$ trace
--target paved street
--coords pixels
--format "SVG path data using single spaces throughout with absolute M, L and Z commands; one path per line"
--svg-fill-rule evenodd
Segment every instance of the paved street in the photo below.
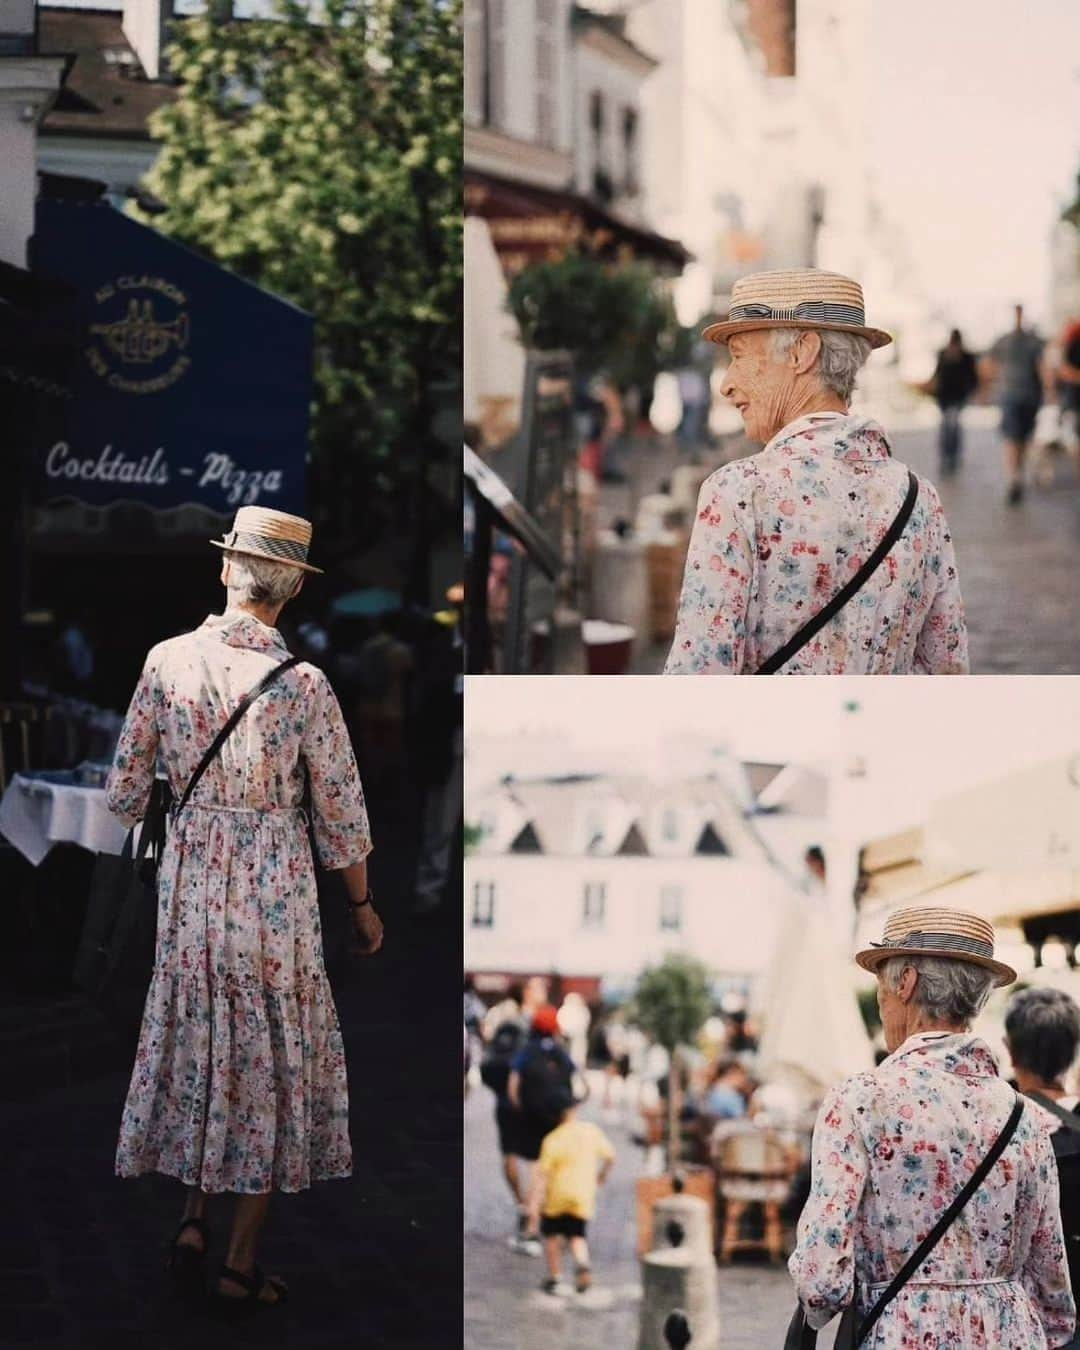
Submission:
M 180 1184 L 158 1176 L 123 1182 L 112 1176 L 116 1134 L 131 1064 L 119 1068 L 104 1023 L 76 996 L 4 1001 L 0 1007 L 0 1046 L 7 1051 L 0 1117 L 0 1174 L 6 1223 L 0 1238 L 0 1346 L 56 1350 L 222 1350 L 245 1344 L 308 1350 L 441 1350 L 460 1345 L 460 1027 L 456 1011 L 459 996 L 460 873 L 452 878 L 440 914 L 419 921 L 407 917 L 412 841 L 406 820 L 374 803 L 373 881 L 386 922 L 386 948 L 378 958 L 352 966 L 333 981 L 348 1054 L 354 1177 L 273 1200 L 262 1262 L 268 1272 L 280 1272 L 290 1284 L 290 1303 L 234 1330 L 172 1303 L 162 1272 L 166 1245 L 182 1208 Z M 222 1259 L 230 1201 L 222 1197 L 211 1210 L 213 1262 Z M 51 1089 L 18 1048 L 31 1034 L 42 1038 L 33 1048 L 63 1087 Z M 28 1070 L 12 1082 L 11 1061 Z
M 1080 562 L 1080 481 L 1069 464 L 1054 460 L 1056 481 L 1048 488 L 1032 484 L 1021 506 L 1009 509 L 1004 502 L 1005 482 L 996 410 L 978 407 L 966 413 L 964 462 L 955 480 L 938 481 L 936 415 L 931 409 L 912 417 L 881 418 L 892 439 L 895 455 L 938 484 L 954 536 L 968 621 L 973 673 L 1080 673 L 1080 587 L 1075 583 Z M 620 517 L 632 519 L 634 503 L 643 493 L 655 490 L 677 461 L 673 448 L 659 441 L 649 447 L 640 442 L 626 457 L 631 483 L 603 487 L 602 514 L 606 523 Z M 662 667 L 667 644 L 654 644 L 637 653 L 634 673 L 654 673 Z
M 601 1192 L 597 1217 L 589 1230 L 596 1287 L 586 1295 L 549 1296 L 538 1290 L 544 1267 L 543 1259 L 515 1254 L 506 1246 L 513 1219 L 513 1206 L 500 1169 L 494 1120 L 494 1097 L 481 1085 L 472 1090 L 466 1104 L 465 1273 L 465 1350 L 586 1350 L 597 1345 L 609 1350 L 634 1350 L 638 1332 L 640 1277 L 635 1253 L 636 1233 L 634 1182 L 641 1172 L 642 1152 L 632 1142 L 628 1126 L 597 1119 L 619 1150 L 615 1171 Z M 781 1343 L 795 1300 L 786 1271 L 747 1261 L 717 1272 L 723 1350 L 757 1350 Z M 831 1344 L 831 1335 L 819 1338 L 822 1348 Z

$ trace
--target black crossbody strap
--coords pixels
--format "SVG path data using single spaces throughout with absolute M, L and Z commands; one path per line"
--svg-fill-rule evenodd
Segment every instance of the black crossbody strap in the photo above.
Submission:
M 918 494 L 918 479 L 909 469 L 907 494 L 898 513 L 878 546 L 851 580 L 780 649 L 764 662 L 754 674 L 763 675 L 776 673 L 824 627 L 860 590 L 882 563 L 902 534 L 913 511 Z
M 982 1183 L 1009 1143 L 1018 1125 L 1024 1109 L 1024 1099 L 1015 1093 L 1015 1101 L 1009 1118 L 989 1151 L 976 1170 L 931 1231 L 923 1240 L 881 1296 L 857 1331 L 855 1343 L 860 1344 L 891 1301 L 918 1269 Z
M 272 669 L 241 701 L 217 735 L 215 739 L 204 755 L 189 781 L 181 798 L 175 809 L 175 814 L 179 814 L 187 803 L 201 777 L 252 704 L 283 674 L 289 669 L 300 663 L 301 657 L 293 656 Z
M 1037 1092 L 1028 1092 L 1028 1096 L 1044 1109 L 1061 1120 L 1065 1128 L 1075 1133 L 1080 1133 L 1080 1118 L 1077 1114 L 1062 1107 L 1052 1099 Z

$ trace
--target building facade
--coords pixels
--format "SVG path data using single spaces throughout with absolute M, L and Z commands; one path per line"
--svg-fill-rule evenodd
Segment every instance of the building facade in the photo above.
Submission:
M 822 822 L 812 814 L 782 822 L 787 864 L 771 846 L 746 768 L 729 764 L 724 771 L 666 782 L 625 774 L 577 774 L 505 781 L 469 795 L 465 817 L 477 838 L 465 861 L 465 949 L 467 969 L 482 982 L 541 973 L 589 993 L 628 988 L 644 968 L 675 952 L 692 955 L 706 963 L 717 981 L 747 984 L 767 965 L 775 943 L 778 915 L 804 884 L 795 856 L 816 840 Z M 777 767 L 753 766 L 757 784 L 779 780 Z M 732 766 L 745 778 L 747 797 L 732 780 Z

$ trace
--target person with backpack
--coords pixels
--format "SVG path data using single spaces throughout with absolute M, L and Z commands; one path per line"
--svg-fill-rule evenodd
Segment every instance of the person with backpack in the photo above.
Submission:
M 540 1255 L 541 1247 L 537 1236 L 528 1234 L 527 1189 L 520 1165 L 529 1141 L 522 1138 L 520 1112 L 510 1101 L 508 1091 L 513 1061 L 526 1043 L 534 1010 L 546 1004 L 547 984 L 541 977 L 533 977 L 523 986 L 516 984 L 511 987 L 506 998 L 489 1010 L 481 1025 L 485 1048 L 480 1068 L 481 1081 L 496 1095 L 495 1117 L 504 1176 L 517 1208 L 517 1223 L 509 1244 L 513 1249 L 528 1255 Z
M 1010 1002 L 1005 1019 L 1006 1044 L 1013 1065 L 1016 1088 L 1048 1113 L 1053 1132 L 1051 1139 L 1057 1165 L 1061 1215 L 1070 1278 L 1074 1299 L 1080 1299 L 1080 1115 L 1077 1110 L 1080 1098 L 1065 1091 L 1064 1077 L 1075 1062 L 1080 1041 L 1080 1007 L 1065 991 L 1049 988 L 1028 988 L 1016 994 Z M 1072 1347 L 1080 1346 L 1080 1336 L 1069 1343 Z
M 527 1039 L 511 1061 L 507 1086 L 508 1116 L 514 1157 L 536 1163 L 545 1137 L 561 1123 L 565 1095 L 574 1096 L 575 1065 L 558 1040 L 558 1012 L 551 1004 L 545 1004 L 533 1014 Z M 529 1220 L 527 1204 L 522 1202 L 520 1213 L 519 1249 L 539 1256 L 541 1247 L 536 1223 Z

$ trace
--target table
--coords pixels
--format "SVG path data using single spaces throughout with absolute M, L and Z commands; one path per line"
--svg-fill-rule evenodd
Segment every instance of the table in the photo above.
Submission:
M 40 866 L 56 843 L 71 843 L 95 853 L 121 854 L 128 830 L 106 808 L 104 787 L 86 786 L 76 782 L 76 770 L 18 774 L 13 776 L 0 802 L 0 833 L 35 867 Z

